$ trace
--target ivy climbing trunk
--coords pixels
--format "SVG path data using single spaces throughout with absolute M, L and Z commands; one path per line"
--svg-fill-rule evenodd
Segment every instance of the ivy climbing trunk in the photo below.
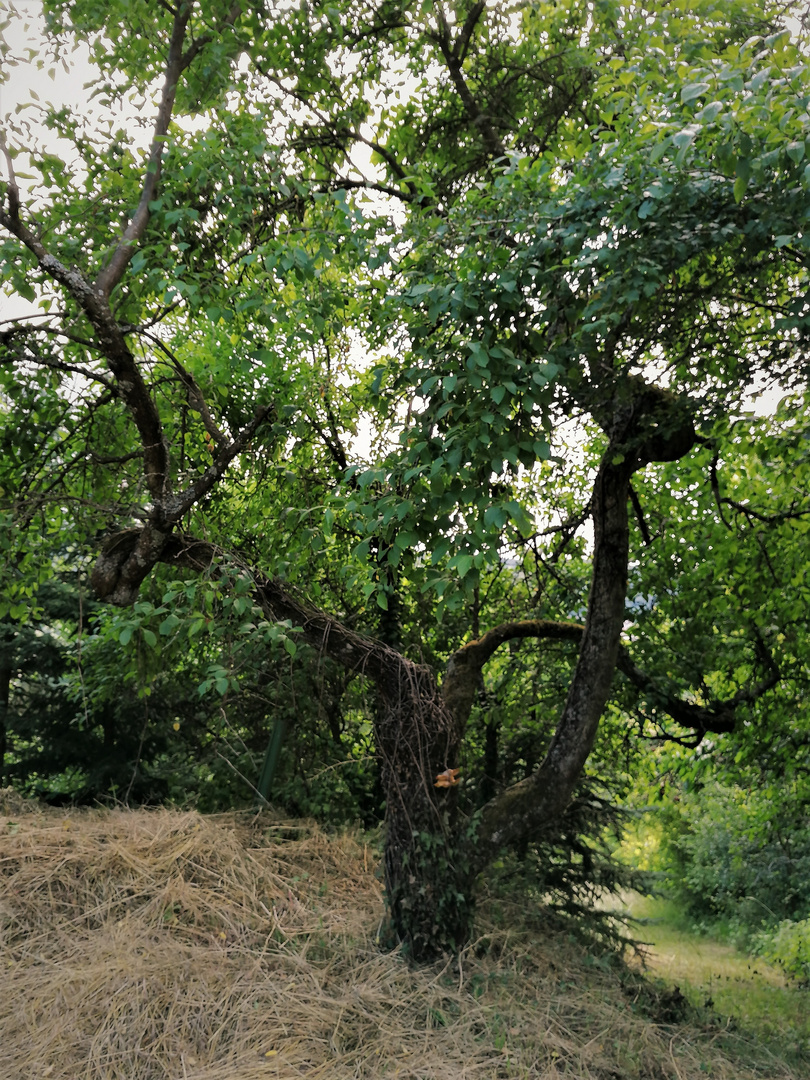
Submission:
M 8 723 L 9 715 L 11 678 L 13 673 L 10 661 L 4 658 L 0 660 L 0 787 L 4 786 L 5 779 Z
M 401 942 L 410 958 L 418 962 L 429 961 L 448 949 L 455 950 L 469 938 L 473 906 L 471 882 L 459 833 L 458 806 L 455 777 L 460 747 L 460 729 L 442 699 L 433 672 L 401 658 L 379 682 L 379 704 L 376 737 L 383 789 L 386 794 L 384 869 L 388 911 L 388 939 Z

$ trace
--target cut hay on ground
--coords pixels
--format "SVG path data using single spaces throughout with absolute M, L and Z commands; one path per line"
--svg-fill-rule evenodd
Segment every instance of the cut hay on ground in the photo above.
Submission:
M 639 1011 L 639 993 L 562 941 L 529 942 L 527 933 L 491 931 L 459 959 L 424 970 L 411 970 L 399 955 L 381 953 L 375 940 L 384 912 L 374 853 L 360 840 L 248 816 L 204 817 L 190 811 L 30 811 L 8 802 L 0 807 L 0 958 L 6 980 L 0 1006 L 0 1078 L 13 1080 L 252 1080 L 397 1077 L 429 1080 L 574 1077 L 578 1080 L 695 1080 L 708 1074 L 720 1080 L 791 1077 L 782 1064 L 739 1066 L 746 1056 L 720 1049 L 721 1032 L 654 1022 Z

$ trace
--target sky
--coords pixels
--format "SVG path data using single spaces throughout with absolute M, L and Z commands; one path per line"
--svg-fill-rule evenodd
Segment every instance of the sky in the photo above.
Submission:
M 58 141 L 38 122 L 39 106 L 51 104 L 57 107 L 87 100 L 88 92 L 84 85 L 90 73 L 89 56 L 86 47 L 80 46 L 70 57 L 70 63 L 50 60 L 36 55 L 41 40 L 42 6 L 40 0 L 0 0 L 0 48 L 2 52 L 2 80 L 0 84 L 0 124 L 11 147 L 22 148 L 26 134 L 57 153 L 59 149 Z M 0 322 L 36 312 L 38 307 L 17 296 L 12 297 L 0 292 Z M 23 155 L 14 160 L 22 196 L 31 182 L 25 178 L 26 168 Z M 4 181 L 8 179 L 5 162 L 0 160 L 0 175 Z
M 49 58 L 35 55 L 41 43 L 42 7 L 40 0 L 0 0 L 0 38 L 4 46 L 3 50 L 2 81 L 0 85 L 0 119 L 4 122 L 9 115 L 15 124 L 26 118 L 37 132 L 35 108 L 16 111 L 24 104 L 38 97 L 41 104 L 51 103 L 56 106 L 88 100 L 88 92 L 84 85 L 90 74 L 89 55 L 86 46 L 80 46 L 63 61 L 53 61 Z

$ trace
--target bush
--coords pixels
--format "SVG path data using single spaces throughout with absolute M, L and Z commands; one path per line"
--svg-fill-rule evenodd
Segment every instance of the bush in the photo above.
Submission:
M 691 917 L 701 924 L 726 921 L 738 938 L 746 939 L 755 933 L 788 923 L 792 925 L 810 917 L 810 832 L 806 800 L 784 790 L 748 788 L 712 781 L 696 789 L 676 791 L 662 808 L 663 853 L 671 871 L 671 887 L 684 903 Z
M 801 986 L 810 987 L 810 918 L 797 922 L 785 919 L 773 930 L 761 932 L 753 937 L 752 946 L 755 952 L 769 962 L 781 967 L 788 976 L 798 981 Z

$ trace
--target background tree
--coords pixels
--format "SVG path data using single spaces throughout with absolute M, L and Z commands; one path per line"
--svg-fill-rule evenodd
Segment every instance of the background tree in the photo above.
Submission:
M 723 450 L 752 388 L 806 384 L 807 66 L 775 8 L 747 1 L 680 5 L 420 3 L 243 6 L 185 0 L 178 5 L 46 3 L 47 46 L 60 56 L 73 38 L 88 40 L 99 74 L 94 97 L 111 121 L 86 124 L 67 107 L 42 107 L 42 120 L 72 148 L 63 158 L 37 148 L 24 126 L 7 123 L 2 272 L 8 289 L 38 302 L 39 310 L 2 328 L 4 421 L 11 434 L 35 385 L 37 436 L 18 456 L 3 499 L 19 545 L 61 516 L 101 549 L 90 580 L 98 599 L 134 609 L 128 636 L 218 633 L 214 610 L 174 611 L 177 589 L 139 611 L 139 590 L 159 565 L 201 576 L 244 620 L 244 638 L 293 654 L 303 642 L 374 685 L 374 742 L 386 804 L 385 877 L 393 931 L 420 960 L 468 936 L 475 877 L 502 848 L 557 831 L 595 742 L 617 670 L 697 740 L 740 723 L 738 711 L 774 689 L 780 663 L 741 603 L 736 610 L 745 663 L 691 701 L 641 665 L 636 635 L 622 646 L 631 565 L 634 595 L 659 602 L 645 575 L 652 538 L 639 489 L 704 460 L 709 483 L 723 490 Z M 460 815 L 457 768 L 484 671 L 505 644 L 528 640 L 569 644 L 571 677 L 526 777 L 511 776 L 470 818 Z M 524 609 L 504 615 L 481 601 L 481 587 L 501 564 L 529 566 L 539 583 Z M 118 103 L 138 101 L 154 118 L 148 147 L 111 120 Z M 457 612 L 456 635 L 443 643 L 441 683 L 420 645 L 445 612 Z M 572 543 L 589 556 L 588 580 L 554 570 Z M 423 596 L 420 634 L 402 634 L 402 606 Z M 26 195 L 17 168 L 23 154 L 37 182 Z

